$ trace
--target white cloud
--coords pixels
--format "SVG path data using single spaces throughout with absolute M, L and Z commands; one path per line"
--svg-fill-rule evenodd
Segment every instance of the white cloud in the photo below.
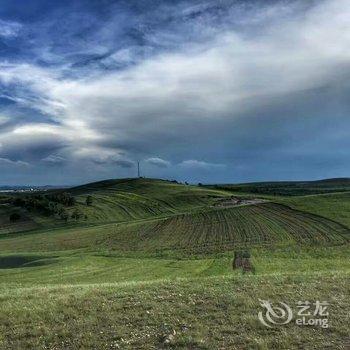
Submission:
M 245 113 L 258 113 L 264 105 L 272 104 L 281 97 L 331 84 L 344 76 L 344 69 L 348 70 L 350 60 L 350 3 L 344 0 L 320 1 L 304 13 L 284 11 L 283 22 L 274 8 L 254 19 L 254 23 L 259 22 L 259 31 L 246 36 L 234 29 L 226 28 L 207 42 L 194 45 L 188 50 L 160 54 L 121 71 L 92 72 L 91 76 L 79 78 L 62 78 L 69 67 L 47 69 L 27 64 L 12 64 L 4 63 L 0 65 L 0 83 L 15 87 L 12 96 L 18 103 L 33 108 L 50 117 L 55 124 L 35 123 L 17 126 L 11 131 L 0 134 L 0 142 L 7 145 L 37 142 L 37 138 L 58 139 L 69 149 L 69 157 L 73 159 L 90 158 L 97 162 L 119 161 L 123 146 L 138 141 L 140 150 L 147 143 L 151 142 L 149 137 L 155 129 L 166 138 L 174 134 L 181 138 L 182 131 L 200 133 L 201 120 L 232 119 L 241 117 Z M 192 160 L 183 161 L 182 166 L 213 167 L 222 165 Z M 116 53 L 116 59 L 129 60 L 128 50 Z M 169 141 L 176 145 L 178 141 L 169 137 Z M 156 158 L 149 158 L 150 163 L 156 164 Z M 182 126 L 178 129 L 173 128 L 173 124 Z M 142 134 L 142 140 L 136 139 Z
M 19 23 L 11 21 L 5 21 L 0 19 L 0 37 L 8 38 L 17 36 L 19 32 L 21 29 L 22 25 Z
M 42 159 L 42 161 L 47 162 L 53 164 L 60 164 L 65 162 L 66 160 L 66 159 L 58 155 L 57 155 L 52 154 Z
M 179 166 L 186 168 L 208 169 L 216 169 L 225 167 L 225 164 L 211 163 L 203 161 L 195 160 L 186 160 L 179 163 Z
M 10 120 L 8 117 L 4 116 L 1 116 L 0 114 L 0 126 L 6 123 Z
M 111 165 L 115 164 L 116 165 L 125 168 L 130 168 L 134 166 L 134 162 L 126 157 L 122 151 L 116 151 L 115 149 L 105 148 L 97 146 L 85 146 L 87 147 L 82 147 L 72 151 L 74 153 L 70 153 L 70 155 L 73 159 L 78 160 L 89 161 L 101 165 L 107 165 L 107 164 Z
M 165 168 L 169 167 L 171 163 L 169 161 L 161 159 L 162 158 L 156 157 L 152 157 L 145 160 L 148 163 L 161 168 Z
M 28 166 L 30 165 L 26 162 L 22 161 L 15 161 L 5 158 L 0 158 L 0 164 L 2 163 L 3 165 L 18 166 Z

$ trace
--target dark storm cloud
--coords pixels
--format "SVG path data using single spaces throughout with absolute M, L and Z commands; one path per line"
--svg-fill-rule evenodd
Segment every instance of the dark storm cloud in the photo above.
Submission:
M 37 169 L 52 171 L 65 182 L 65 178 L 88 180 L 94 172 L 97 178 L 134 175 L 136 161 L 141 160 L 144 175 L 169 177 L 204 182 L 273 179 L 292 179 L 346 176 L 349 170 L 348 147 L 349 113 L 350 35 L 350 5 L 346 0 L 302 1 L 153 1 L 95 1 L 59 2 L 50 6 L 45 2 L 30 0 L 17 11 L 11 2 L 6 1 L 0 10 L 0 49 L 0 156 L 13 162 L 20 161 L 34 165 L 23 172 L 23 180 L 33 175 L 42 181 Z M 66 169 L 59 176 L 58 167 Z
M 126 169 L 133 168 L 135 166 L 133 162 L 132 161 L 124 160 L 116 160 L 114 163 L 118 166 L 122 167 L 123 168 L 128 168 Z
M 97 164 L 102 165 L 109 164 L 113 164 L 119 167 L 127 169 L 133 168 L 135 166 L 134 162 L 128 160 L 118 159 L 114 159 L 114 157 L 106 157 L 108 158 L 98 159 L 93 159 L 92 161 Z

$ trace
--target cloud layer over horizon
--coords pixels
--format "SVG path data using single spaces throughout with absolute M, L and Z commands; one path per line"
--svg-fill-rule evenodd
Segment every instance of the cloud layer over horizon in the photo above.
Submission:
M 0 14 L 0 184 L 72 184 L 110 177 L 136 176 L 136 161 L 141 161 L 142 175 L 205 182 L 238 182 L 260 180 L 306 179 L 349 176 L 350 118 L 349 85 L 350 59 L 350 2 L 343 0 L 303 1 L 178 1 L 156 1 L 146 7 L 145 2 L 107 1 L 79 1 L 73 5 L 66 1 L 51 7 L 38 0 L 30 0 L 19 13 L 7 0 Z

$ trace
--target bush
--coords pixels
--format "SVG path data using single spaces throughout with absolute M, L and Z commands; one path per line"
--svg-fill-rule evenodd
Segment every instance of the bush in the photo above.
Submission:
M 44 196 L 50 201 L 54 202 L 59 203 L 65 206 L 73 206 L 75 203 L 75 199 L 71 194 L 67 192 L 62 192 L 64 193 L 57 193 Z
M 66 223 L 69 219 L 69 214 L 64 210 L 62 210 L 59 215 L 60 219 L 64 220 Z
M 21 218 L 20 214 L 16 212 L 14 213 L 12 213 L 9 218 L 10 220 L 10 222 L 16 222 L 20 220 Z
M 21 207 L 25 206 L 25 200 L 21 198 L 18 198 L 18 197 L 14 199 L 13 200 L 12 202 L 14 206 Z
M 83 215 L 79 210 L 75 209 L 72 214 L 71 217 L 76 220 L 78 220 L 83 217 Z
M 90 196 L 87 196 L 86 200 L 86 204 L 87 206 L 91 206 L 93 202 L 93 200 L 92 196 L 88 195 Z
M 64 211 L 64 207 L 71 206 L 75 205 L 75 198 L 70 194 L 66 192 L 61 193 L 56 193 L 43 195 L 43 194 L 28 195 L 24 197 L 18 197 L 13 199 L 12 203 L 14 206 L 26 208 L 29 211 L 38 211 L 47 216 L 56 215 L 60 217 Z M 65 217 L 65 215 L 62 216 Z

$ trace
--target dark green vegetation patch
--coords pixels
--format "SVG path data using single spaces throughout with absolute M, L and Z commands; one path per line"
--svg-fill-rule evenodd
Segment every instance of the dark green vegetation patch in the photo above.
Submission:
M 345 178 L 343 179 L 330 179 L 315 181 L 294 181 L 288 182 L 284 181 L 278 182 L 262 182 L 231 185 L 232 184 L 215 185 L 207 186 L 210 188 L 230 191 L 238 193 L 246 193 L 277 196 L 301 196 L 317 194 L 321 194 L 350 191 L 350 178 Z

